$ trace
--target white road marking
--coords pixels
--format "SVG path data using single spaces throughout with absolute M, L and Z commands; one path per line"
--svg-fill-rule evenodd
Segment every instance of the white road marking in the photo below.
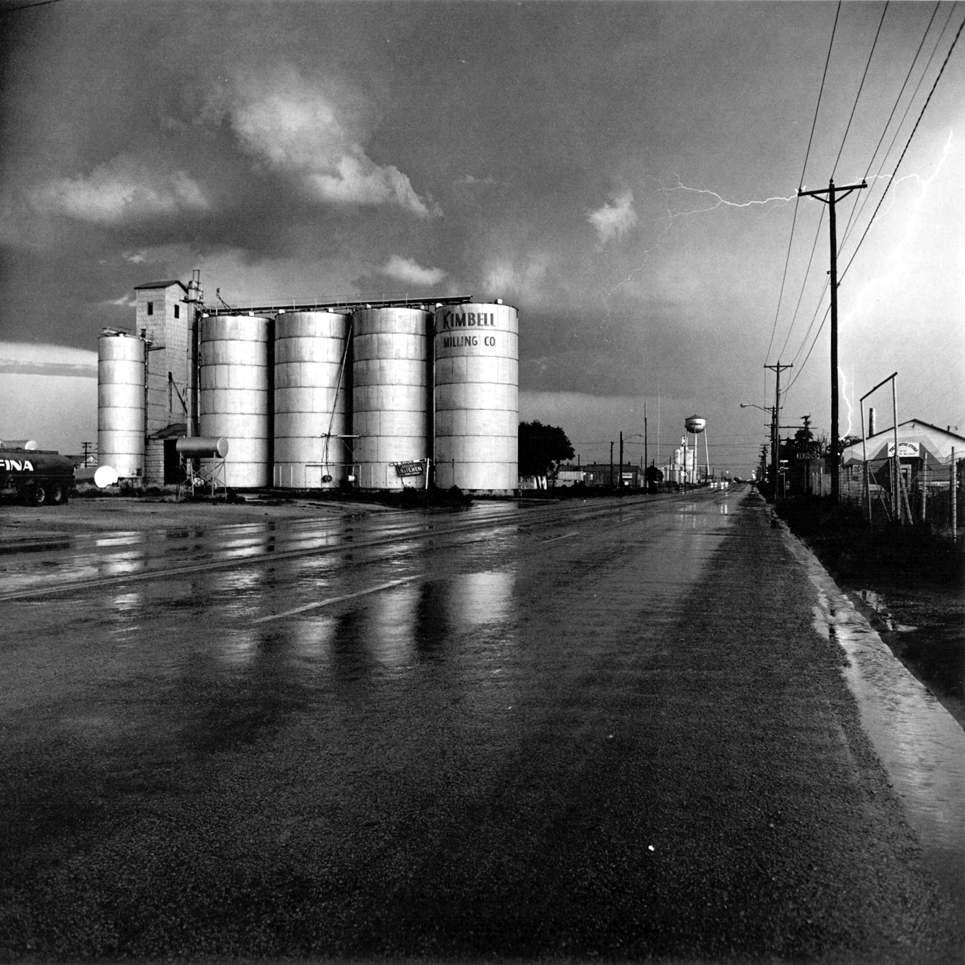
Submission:
M 409 578 L 392 581 L 353 593 L 308 604 L 286 611 L 255 619 L 253 623 L 259 624 L 288 617 L 311 610 L 331 605 L 375 593 L 401 585 L 412 582 L 414 578 Z

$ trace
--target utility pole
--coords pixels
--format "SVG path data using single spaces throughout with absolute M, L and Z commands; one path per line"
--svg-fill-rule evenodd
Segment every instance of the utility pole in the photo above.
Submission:
M 831 334 L 831 468 L 831 501 L 837 503 L 839 492 L 839 420 L 838 375 L 837 260 L 836 227 L 836 203 L 855 190 L 868 187 L 866 181 L 836 188 L 832 178 L 827 190 L 804 191 L 799 189 L 799 196 L 812 196 L 829 205 L 830 241 Z M 827 193 L 827 198 L 820 197 Z
M 614 444 L 612 440 L 610 443 L 610 460 L 609 479 L 608 481 L 611 488 L 613 487 L 613 448 Z
M 622 490 L 622 471 L 624 455 L 623 438 L 623 434 L 620 430 L 619 443 L 619 479 L 618 488 Z
M 776 387 L 775 404 L 772 414 L 772 473 L 773 497 L 776 504 L 778 493 L 779 463 L 779 436 L 780 402 L 780 371 L 793 367 L 793 364 L 783 365 L 779 362 L 774 365 L 764 365 L 766 369 L 774 370 L 776 374 Z

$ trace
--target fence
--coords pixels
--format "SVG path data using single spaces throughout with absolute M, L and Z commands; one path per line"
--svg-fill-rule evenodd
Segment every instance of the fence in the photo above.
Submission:
M 926 526 L 935 532 L 949 536 L 962 534 L 965 525 L 965 460 L 956 460 L 953 474 L 952 465 L 918 468 L 906 463 L 901 464 L 897 480 L 897 499 L 894 492 L 895 482 L 893 459 L 884 459 L 843 467 L 839 473 L 839 500 L 860 506 L 865 517 L 875 526 L 897 523 Z M 819 488 L 822 494 L 830 493 L 830 475 L 822 474 Z

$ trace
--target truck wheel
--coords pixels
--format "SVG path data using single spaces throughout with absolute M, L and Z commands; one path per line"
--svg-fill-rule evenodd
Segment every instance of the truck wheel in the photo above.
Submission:
M 41 506 L 45 504 L 47 500 L 47 491 L 43 485 L 36 485 L 28 492 L 28 502 L 33 505 L 37 506 Z
M 57 483 L 51 485 L 49 496 L 51 502 L 55 505 L 60 505 L 66 501 L 65 492 L 63 486 Z

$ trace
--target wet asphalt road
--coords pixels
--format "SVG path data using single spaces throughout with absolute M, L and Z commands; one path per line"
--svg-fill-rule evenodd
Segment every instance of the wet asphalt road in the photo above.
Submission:
M 0 728 L 0 958 L 7 961 L 280 959 L 555 960 L 958 962 L 963 948 L 954 912 L 923 864 L 921 848 L 861 727 L 842 673 L 843 651 L 814 629 L 815 592 L 761 503 L 745 491 L 559 508 L 480 505 L 463 512 L 393 513 L 353 520 L 252 525 L 206 533 L 185 529 L 81 539 L 4 558 Z

